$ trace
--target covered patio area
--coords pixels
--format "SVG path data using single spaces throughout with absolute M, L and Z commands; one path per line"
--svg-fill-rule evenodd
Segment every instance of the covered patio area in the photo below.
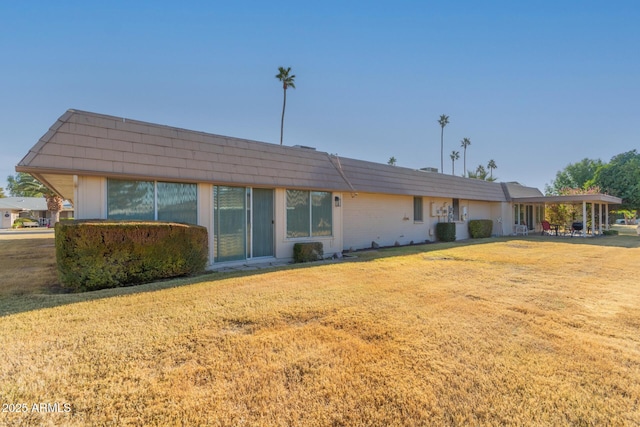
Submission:
M 528 197 L 513 199 L 514 203 L 529 205 L 541 205 L 544 207 L 545 215 L 548 207 L 554 205 L 568 205 L 581 207 L 581 210 L 577 208 L 577 213 L 581 214 L 581 218 L 572 218 L 564 223 L 554 224 L 559 232 L 575 234 L 583 237 L 599 235 L 602 235 L 603 231 L 609 229 L 609 211 L 611 206 L 622 204 L 622 199 L 617 197 L 604 194 L 583 194 L 580 195 L 546 196 L 532 197 Z M 578 223 L 582 223 L 582 230 L 576 230 Z M 536 222 L 540 223 L 542 219 L 540 219 Z

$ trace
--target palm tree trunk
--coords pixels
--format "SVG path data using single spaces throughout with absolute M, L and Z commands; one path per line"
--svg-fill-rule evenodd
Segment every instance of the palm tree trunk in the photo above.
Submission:
M 467 176 L 466 161 L 466 147 L 464 147 L 464 164 L 463 177 L 465 177 Z
M 60 213 L 59 211 L 58 211 L 51 211 L 50 227 L 54 227 L 54 226 L 58 221 L 59 223 Z
M 281 121 L 281 128 L 280 145 L 284 144 L 283 143 L 283 130 L 284 120 L 286 101 L 286 87 L 284 88 L 283 107 Z
M 444 173 L 444 168 L 443 163 L 444 165 L 443 158 L 443 133 L 444 127 L 441 127 L 441 170 L 440 168 L 441 173 Z
M 46 196 L 47 209 L 51 212 L 51 226 L 55 225 L 59 220 L 60 211 L 62 210 L 63 206 L 63 198 L 56 194 L 50 194 Z

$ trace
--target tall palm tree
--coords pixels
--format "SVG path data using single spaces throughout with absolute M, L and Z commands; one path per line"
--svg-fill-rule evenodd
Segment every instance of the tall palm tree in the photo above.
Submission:
M 393 156 L 391 157 L 390 158 L 387 163 L 389 165 L 395 166 L 397 162 L 397 159 Z
M 295 75 L 290 75 L 291 67 L 286 68 L 282 67 L 278 67 L 279 73 L 275 77 L 280 80 L 283 84 L 283 89 L 284 93 L 282 114 L 281 123 L 281 127 L 280 146 L 283 142 L 283 128 L 285 111 L 286 103 L 286 92 L 289 87 L 295 89 Z
M 440 170 L 442 174 L 444 172 L 443 167 L 444 169 L 443 152 L 443 134 L 444 128 L 449 122 L 449 116 L 442 114 L 439 119 L 438 122 L 440 124 L 441 128 L 441 168 Z
M 482 165 L 478 165 L 477 169 L 476 170 L 476 178 L 482 180 L 486 180 L 487 176 L 487 173 L 485 167 Z
M 493 180 L 492 171 L 497 168 L 497 166 L 494 160 L 492 158 L 488 163 L 487 167 L 490 171 L 490 180 Z
M 455 175 L 455 161 L 459 159 L 460 157 L 460 153 L 457 151 L 452 151 L 452 154 L 451 152 L 450 157 L 452 161 L 452 175 Z
M 461 142 L 461 146 L 464 150 L 464 171 L 466 171 L 466 150 L 469 145 L 471 145 L 471 143 L 470 139 L 465 137 L 466 138 L 463 138 Z

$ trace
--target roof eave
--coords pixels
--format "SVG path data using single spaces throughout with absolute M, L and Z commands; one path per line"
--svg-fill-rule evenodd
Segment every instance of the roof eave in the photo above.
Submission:
M 531 197 L 515 198 L 511 199 L 516 203 L 533 203 L 564 204 L 590 202 L 596 202 L 612 204 L 622 204 L 622 199 L 614 196 L 603 194 L 586 194 L 584 195 L 552 196 Z

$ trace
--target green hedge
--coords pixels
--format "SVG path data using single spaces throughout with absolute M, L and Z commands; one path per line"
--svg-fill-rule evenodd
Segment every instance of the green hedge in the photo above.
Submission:
M 442 222 L 436 224 L 436 236 L 439 241 L 446 242 L 451 242 L 456 240 L 456 224 L 452 222 Z
M 493 226 L 493 220 L 469 220 L 469 233 L 472 238 L 486 238 L 491 237 L 492 230 Z
M 55 227 L 55 240 L 58 275 L 62 286 L 74 291 L 86 291 L 131 285 L 167 278 L 198 273 L 205 269 L 208 259 L 208 236 L 206 227 L 174 223 L 118 221 L 74 221 L 58 222 Z
M 603 230 L 603 235 L 617 235 L 619 234 L 618 230 Z
M 293 251 L 293 258 L 295 263 L 315 261 L 323 259 L 323 247 L 322 243 L 318 242 L 309 242 L 307 243 L 298 243 L 294 244 Z

